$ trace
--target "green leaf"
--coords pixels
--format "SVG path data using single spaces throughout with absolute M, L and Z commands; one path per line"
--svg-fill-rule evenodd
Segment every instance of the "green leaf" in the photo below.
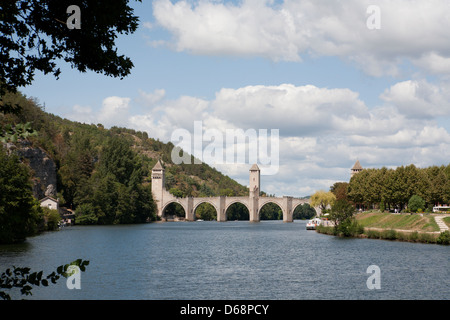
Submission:
M 62 274 L 64 270 L 63 268 L 65 267 L 62 265 L 57 268 L 57 272 L 58 274 Z

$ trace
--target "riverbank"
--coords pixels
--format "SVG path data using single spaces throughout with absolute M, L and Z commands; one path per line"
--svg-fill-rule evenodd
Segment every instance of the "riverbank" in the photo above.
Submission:
M 450 215 L 434 214 L 397 214 L 375 211 L 370 211 L 357 214 L 355 217 L 356 225 L 350 233 L 352 237 L 412 242 L 425 243 L 430 243 L 450 245 L 450 234 L 449 230 L 450 220 Z M 333 227 L 320 226 L 316 231 L 325 234 L 340 236 Z M 438 222 L 435 217 L 439 217 Z

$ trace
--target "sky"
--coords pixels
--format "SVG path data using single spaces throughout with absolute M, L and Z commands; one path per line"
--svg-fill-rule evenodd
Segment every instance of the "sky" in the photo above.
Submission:
M 334 182 L 349 181 L 351 168 L 358 159 L 364 168 L 394 167 L 413 164 L 419 167 L 450 164 L 450 15 L 450 2 L 446 0 L 415 1 L 411 0 L 288 0 L 196 1 L 144 0 L 131 3 L 140 21 L 139 29 L 132 35 L 120 35 L 116 42 L 119 53 L 130 57 L 135 66 L 129 76 L 122 80 L 108 77 L 91 72 L 81 73 L 60 62 L 62 73 L 59 80 L 50 75 L 36 74 L 33 84 L 21 90 L 25 95 L 36 98 L 46 111 L 74 121 L 124 127 L 147 132 L 150 137 L 166 142 L 180 143 L 173 136 L 180 132 L 195 134 L 195 124 L 200 122 L 203 145 L 194 150 L 194 142 L 188 152 L 206 152 L 209 143 L 204 134 L 212 132 L 225 141 L 227 130 L 255 130 L 259 147 L 264 139 L 263 130 L 278 132 L 277 149 L 270 139 L 271 164 L 277 162 L 276 171 L 258 154 L 261 171 L 261 189 L 269 194 L 299 197 L 308 196 L 319 190 L 328 190 Z M 244 185 L 248 185 L 248 174 L 252 164 L 249 159 L 242 163 L 206 162 Z M 249 142 L 235 145 L 237 149 L 252 147 Z M 81 29 L 83 25 L 83 13 L 81 9 Z

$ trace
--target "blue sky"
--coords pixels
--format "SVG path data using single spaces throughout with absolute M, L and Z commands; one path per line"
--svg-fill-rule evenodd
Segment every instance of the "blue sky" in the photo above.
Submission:
M 180 1 L 157 0 L 132 3 L 141 25 L 133 35 L 121 36 L 117 42 L 118 51 L 131 58 L 135 66 L 131 75 L 123 80 L 107 77 L 90 72 L 81 74 L 60 62 L 62 73 L 58 81 L 51 76 L 36 75 L 34 84 L 22 90 L 27 96 L 35 97 L 50 112 L 69 119 L 89 123 L 101 123 L 108 127 L 115 125 L 146 131 L 152 137 L 170 142 L 172 132 L 182 128 L 192 132 L 194 121 L 202 121 L 205 130 L 214 129 L 224 132 L 228 129 L 278 129 L 280 134 L 279 170 L 277 174 L 262 177 L 262 190 L 279 195 L 306 196 L 320 189 L 327 190 L 335 181 L 348 181 L 350 168 L 358 158 L 364 167 L 391 167 L 413 164 L 419 167 L 448 164 L 450 157 L 450 37 L 446 30 L 450 30 L 449 5 L 447 1 L 436 0 L 420 2 L 406 0 L 348 1 L 317 0 L 275 1 L 248 0 L 238 1 Z M 216 165 L 210 164 L 247 186 L 249 165 Z M 379 18 L 379 29 L 369 29 L 367 23 L 368 18 Z M 379 17 L 367 12 L 368 6 L 375 4 L 380 10 Z

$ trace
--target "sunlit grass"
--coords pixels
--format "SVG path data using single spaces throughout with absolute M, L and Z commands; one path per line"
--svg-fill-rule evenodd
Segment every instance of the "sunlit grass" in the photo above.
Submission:
M 429 215 L 409 214 L 396 214 L 376 212 L 371 212 L 367 213 L 361 213 L 356 216 L 358 222 L 364 227 L 373 228 L 394 229 L 407 230 L 426 231 L 430 232 L 439 231 L 439 228 L 435 221 L 433 216 Z

